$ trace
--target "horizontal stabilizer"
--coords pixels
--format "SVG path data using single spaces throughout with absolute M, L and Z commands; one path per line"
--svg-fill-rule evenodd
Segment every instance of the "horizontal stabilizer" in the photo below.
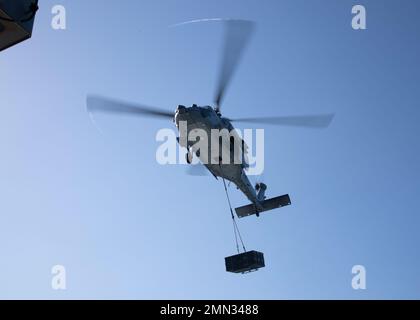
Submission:
M 236 208 L 235 210 L 238 217 L 241 218 L 251 215 L 278 208 L 292 204 L 290 198 L 288 194 L 285 195 L 265 200 L 261 202 L 262 210 L 257 210 L 256 206 L 253 204 L 248 205 Z

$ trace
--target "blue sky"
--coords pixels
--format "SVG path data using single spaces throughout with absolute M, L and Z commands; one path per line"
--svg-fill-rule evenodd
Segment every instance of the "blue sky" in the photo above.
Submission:
M 41 2 L 32 39 L 0 54 L 1 90 L 0 144 L 2 148 L 0 160 L 0 298 L 104 298 L 152 299 L 156 298 L 303 299 L 325 299 L 420 298 L 419 218 L 418 199 L 420 195 L 419 100 L 419 3 L 415 1 L 203 1 L 189 0 L 167 1 L 124 1 L 105 4 L 100 0 L 58 2 L 47 0 Z M 107 116 L 96 117 L 102 133 L 95 128 L 85 110 L 85 96 L 92 93 L 155 105 L 172 110 L 179 104 L 211 104 L 220 56 L 222 28 L 218 23 L 204 23 L 169 29 L 169 25 L 193 19 L 214 17 L 248 19 L 256 22 L 257 29 L 226 96 L 223 113 L 231 117 L 286 115 L 335 112 L 336 118 L 327 130 L 266 127 L 264 181 L 268 186 L 268 197 L 290 193 L 292 206 L 238 221 L 247 247 L 264 252 L 267 266 L 255 273 L 244 275 L 229 274 L 224 271 L 224 257 L 235 253 L 231 222 L 222 184 L 211 177 L 188 177 L 181 166 L 159 166 L 155 159 L 157 130 L 173 125 L 164 121 Z M 67 273 L 67 291 L 51 290 L 51 267 L 57 264 L 65 265 Z M 57 31 L 51 28 L 51 7 L 60 3 L 67 8 L 67 30 Z M 367 30 L 356 31 L 351 28 L 351 7 L 362 3 L 367 9 Z M 363 264 L 367 271 L 367 289 L 355 291 L 351 288 L 352 265 Z M 239 206 L 248 203 L 243 195 L 231 188 L 232 205 Z

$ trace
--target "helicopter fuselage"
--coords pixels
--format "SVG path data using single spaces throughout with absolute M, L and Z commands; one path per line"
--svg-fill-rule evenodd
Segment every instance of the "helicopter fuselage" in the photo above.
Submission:
M 260 207 L 260 201 L 256 190 L 252 185 L 244 170 L 248 167 L 246 156 L 247 147 L 244 141 L 237 134 L 228 118 L 224 118 L 208 105 L 203 107 L 194 105 L 190 107 L 179 106 L 175 113 L 174 121 L 179 131 L 179 136 L 178 141 L 181 146 L 187 148 L 190 155 L 195 154 L 203 164 L 214 176 L 223 178 L 234 183 L 257 208 Z M 218 148 L 212 148 L 212 137 L 215 130 L 221 131 L 225 129 L 230 133 L 229 140 L 223 142 L 221 137 L 217 142 Z M 196 139 L 189 139 L 192 137 L 201 136 L 200 132 L 205 133 L 205 137 L 208 138 L 207 145 L 207 152 L 203 152 L 198 146 Z M 229 155 L 228 161 L 222 157 Z M 234 157 L 239 155 L 240 159 Z

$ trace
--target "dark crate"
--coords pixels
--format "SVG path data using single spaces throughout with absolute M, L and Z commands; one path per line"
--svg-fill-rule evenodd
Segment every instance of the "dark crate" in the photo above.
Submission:
M 236 273 L 244 273 L 259 270 L 257 269 L 265 267 L 264 258 L 263 253 L 255 251 L 249 251 L 247 252 L 231 256 L 225 258 L 226 271 Z

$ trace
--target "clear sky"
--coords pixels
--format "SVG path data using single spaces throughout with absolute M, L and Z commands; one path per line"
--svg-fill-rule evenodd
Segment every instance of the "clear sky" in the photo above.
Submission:
M 310 1 L 200 0 L 154 1 L 43 0 L 36 20 L 33 38 L 0 54 L 1 89 L 0 146 L 0 298 L 143 298 L 315 299 L 420 298 L 419 218 L 420 178 L 420 89 L 419 1 L 409 1 Z M 267 266 L 255 273 L 240 275 L 224 272 L 224 257 L 235 253 L 233 232 L 222 183 L 211 177 L 187 177 L 182 166 L 160 166 L 155 159 L 157 129 L 173 127 L 171 122 L 104 115 L 95 117 L 102 133 L 93 125 L 86 111 L 85 100 L 89 92 L 174 110 L 178 104 L 211 104 L 220 56 L 222 28 L 218 23 L 203 23 L 174 28 L 167 26 L 192 19 L 217 17 L 255 20 L 257 28 L 225 99 L 223 114 L 232 117 L 306 114 L 335 112 L 336 118 L 327 130 L 265 127 L 265 180 L 269 197 L 290 193 L 292 206 L 238 221 L 247 247 L 264 252 Z M 367 30 L 356 31 L 351 28 L 351 7 L 361 3 L 367 8 Z M 67 8 L 67 30 L 57 31 L 51 28 L 51 7 L 60 3 Z M 51 267 L 58 264 L 65 266 L 67 274 L 67 290 L 57 291 L 51 289 Z M 366 267 L 367 290 L 353 290 L 351 268 L 358 263 Z M 242 194 L 231 187 L 230 191 L 234 207 L 249 203 Z

